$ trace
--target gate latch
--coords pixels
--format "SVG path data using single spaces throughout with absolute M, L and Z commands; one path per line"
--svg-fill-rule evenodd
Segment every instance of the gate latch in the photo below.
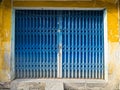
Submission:
M 62 49 L 62 45 L 59 45 L 59 49 Z
M 62 30 L 57 30 L 57 32 L 60 32 Z

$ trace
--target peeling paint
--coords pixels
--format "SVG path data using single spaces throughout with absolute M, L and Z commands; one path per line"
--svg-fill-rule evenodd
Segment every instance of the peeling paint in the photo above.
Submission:
M 9 64 L 10 60 L 10 45 L 11 33 L 10 35 L 11 29 L 11 0 L 4 0 L 0 5 L 0 82 L 3 82 L 10 81 L 10 62 Z
M 106 8 L 107 12 L 107 20 L 108 26 L 107 24 L 108 30 L 108 37 L 104 37 L 107 38 L 108 38 L 109 45 L 108 47 L 109 51 L 108 56 L 108 62 L 109 74 L 110 76 L 108 86 L 113 86 L 111 85 L 114 81 L 115 82 L 113 88 L 119 82 L 120 78 L 120 60 L 120 47 L 118 42 L 119 40 L 118 23 L 118 15 L 117 6 L 114 2 L 114 4 L 109 1 L 111 0 L 103 0 L 97 1 L 93 0 L 93 2 L 81 2 L 75 1 L 77 2 L 71 1 L 70 2 L 64 1 L 53 2 L 51 1 L 47 2 L 43 1 L 36 1 L 32 2 L 32 1 L 27 2 L 29 1 L 24 2 L 20 1 L 14 1 L 13 5 L 15 6 L 13 7 L 71 7 L 76 8 L 74 7 L 81 8 Z M 2 82 L 9 81 L 10 79 L 10 64 L 11 40 L 11 14 L 12 16 L 11 9 L 11 0 L 3 0 L 5 1 L 1 4 L 0 5 L 0 81 L 4 81 Z
M 120 80 L 120 44 L 118 43 L 109 43 L 109 80 L 108 84 L 106 88 L 108 89 L 106 90 L 110 89 L 108 90 L 113 90 L 117 88 L 115 87 L 119 84 Z

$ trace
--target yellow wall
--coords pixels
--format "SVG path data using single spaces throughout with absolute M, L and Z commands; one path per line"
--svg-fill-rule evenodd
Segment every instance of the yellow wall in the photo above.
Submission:
M 108 37 L 104 37 L 108 39 L 109 46 L 108 44 L 109 53 L 108 56 L 110 56 L 108 61 L 109 65 L 109 73 L 113 73 L 115 69 L 115 64 L 116 66 L 114 59 L 114 54 L 117 53 L 118 47 L 119 47 L 118 40 L 119 42 L 118 22 L 118 10 L 117 4 L 105 1 L 105 0 L 97 1 L 93 0 L 92 2 L 87 2 L 69 1 L 70 2 L 64 1 L 46 1 L 48 2 L 42 1 L 23 1 L 14 1 L 13 6 L 14 7 L 70 7 L 90 8 L 106 8 L 107 12 L 107 20 L 108 26 L 107 24 L 108 30 Z M 9 61 L 6 62 L 6 60 L 5 56 L 7 53 L 8 57 L 9 58 L 10 58 L 11 36 L 11 4 L 10 0 L 4 0 L 4 1 L 0 6 L 0 81 L 9 81 L 10 71 Z M 109 1 L 111 0 L 107 0 Z
M 10 47 L 11 33 L 11 4 L 10 0 L 4 0 L 4 2 L 2 3 L 0 3 L 0 81 L 9 81 L 10 73 L 10 67 L 9 63 L 10 59 Z

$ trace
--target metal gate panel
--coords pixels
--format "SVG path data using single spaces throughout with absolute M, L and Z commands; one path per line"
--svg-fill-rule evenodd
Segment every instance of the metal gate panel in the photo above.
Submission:
M 103 11 L 63 11 L 62 14 L 62 77 L 65 78 L 75 78 L 92 79 L 104 79 L 104 30 L 103 15 Z
M 57 46 L 57 29 L 58 27 L 57 22 L 57 18 L 56 11 L 36 10 L 16 10 L 15 16 L 15 66 L 16 78 L 56 78 L 57 76 L 57 51 L 58 53 Z
M 16 78 L 57 78 L 55 77 L 64 78 L 73 78 L 94 79 L 104 79 L 104 30 L 103 15 L 103 11 L 101 10 L 97 11 L 93 11 L 87 10 L 89 11 L 77 10 L 16 10 L 15 17 L 15 66 Z

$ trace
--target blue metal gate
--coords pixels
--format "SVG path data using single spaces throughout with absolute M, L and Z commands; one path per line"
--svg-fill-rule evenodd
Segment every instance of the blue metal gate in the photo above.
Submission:
M 103 15 L 103 11 L 94 11 L 66 10 L 16 10 L 15 15 L 15 66 L 16 78 L 69 78 L 100 79 L 104 79 L 104 32 Z
M 48 11 L 30 10 L 16 10 L 15 25 L 15 59 L 16 67 L 15 65 L 16 73 L 16 78 L 48 78 L 48 77 L 52 78 L 56 78 L 57 76 L 57 51 L 58 53 L 57 46 L 57 27 L 58 29 L 57 20 L 57 16 L 56 11 Z
M 92 79 L 90 78 L 97 79 L 104 79 L 104 28 L 103 15 L 103 11 L 63 11 L 62 18 L 62 57 L 62 77 L 67 78 L 79 78 Z

